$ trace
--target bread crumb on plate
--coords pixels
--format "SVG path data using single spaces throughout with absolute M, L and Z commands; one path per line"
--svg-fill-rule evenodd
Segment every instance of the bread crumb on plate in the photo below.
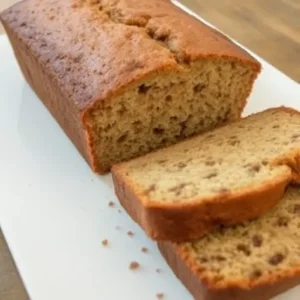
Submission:
M 140 268 L 140 264 L 138 262 L 134 261 L 130 263 L 129 268 L 129 269 L 134 271 L 135 270 L 139 269 Z
M 105 238 L 102 242 L 103 247 L 104 246 L 108 246 L 108 240 L 106 239 Z
M 148 253 L 149 250 L 147 249 L 149 248 L 143 247 L 142 246 L 141 251 L 144 253 Z

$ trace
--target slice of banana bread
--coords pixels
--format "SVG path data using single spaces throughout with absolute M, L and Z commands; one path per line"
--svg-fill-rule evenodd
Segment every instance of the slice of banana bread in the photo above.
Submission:
M 159 242 L 159 248 L 176 275 L 186 286 L 197 300 L 267 300 L 300 283 L 300 188 L 289 188 L 281 202 L 273 209 L 265 215 L 255 220 L 227 228 L 221 228 L 217 231 L 195 241 L 176 244 L 168 242 Z
M 176 7 L 169 1 L 151 0 L 28 0 L 21 2 L 4 12 L 0 16 L 26 80 L 44 103 L 95 171 L 102 173 L 108 171 L 112 164 L 132 158 L 173 143 L 200 132 L 206 131 L 224 123 L 239 119 L 254 81 L 260 70 L 260 63 L 243 50 L 222 35 Z
M 148 235 L 154 239 L 161 240 L 181 241 L 199 237 L 214 229 L 218 224 L 232 224 L 256 217 L 264 213 L 274 206 L 282 197 L 286 186 L 292 181 L 299 182 L 300 154 L 300 113 L 294 110 L 285 108 L 276 108 L 262 112 L 180 143 L 114 167 L 112 171 L 117 195 L 125 208 L 133 218 L 144 228 Z

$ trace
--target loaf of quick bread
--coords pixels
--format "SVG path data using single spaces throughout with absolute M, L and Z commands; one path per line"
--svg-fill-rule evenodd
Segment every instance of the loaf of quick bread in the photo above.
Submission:
M 127 162 L 114 166 L 112 170 L 116 193 L 122 204 L 134 220 L 140 224 L 151 238 L 159 240 L 181 241 L 200 237 L 212 231 L 220 225 L 227 225 L 237 223 L 260 216 L 268 211 L 282 199 L 286 187 L 291 183 L 300 183 L 300 112 L 287 108 L 274 108 L 252 115 L 240 120 L 165 148 Z
M 27 81 L 92 167 L 95 172 L 105 173 L 114 164 L 146 153 L 239 118 L 260 69 L 260 64 L 247 53 L 222 35 L 176 7 L 170 1 L 154 0 L 27 0 L 19 3 L 1 14 L 1 20 L 8 35 L 20 66 Z

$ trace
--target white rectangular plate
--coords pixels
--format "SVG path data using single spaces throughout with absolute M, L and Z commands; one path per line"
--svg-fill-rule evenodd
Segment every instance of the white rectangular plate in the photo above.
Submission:
M 156 293 L 165 293 L 165 299 L 176 300 L 188 300 L 193 298 L 174 276 L 159 253 L 155 244 L 148 239 L 140 228 L 127 216 L 115 197 L 110 176 L 101 177 L 92 173 L 88 166 L 51 116 L 25 82 L 21 74 L 6 37 L 0 37 L 0 97 L 1 101 L 0 120 L 0 155 L 1 159 L 0 174 L 0 218 L 1 226 L 27 289 L 32 300 L 77 300 L 156 299 Z M 264 69 L 256 84 L 244 114 L 260 111 L 266 108 L 283 105 L 300 109 L 300 86 L 271 66 L 263 62 Z M 300 286 L 280 296 L 277 300 L 299 300 Z M 129 270 L 130 261 L 140 262 L 141 269 L 134 272 Z M 103 247 L 101 240 L 109 239 L 109 247 Z M 150 253 L 146 254 L 141 252 L 141 247 L 147 247 Z M 117 207 L 112 208 L 107 205 L 111 201 L 115 202 Z M 133 238 L 127 235 L 128 230 L 134 233 Z M 159 268 L 163 271 L 158 274 L 155 270 Z

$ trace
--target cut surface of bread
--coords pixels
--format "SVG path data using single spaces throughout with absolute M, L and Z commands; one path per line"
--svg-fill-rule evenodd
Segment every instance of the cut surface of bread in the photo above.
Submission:
M 259 113 L 180 143 L 114 167 L 113 174 L 117 194 L 121 202 L 131 215 L 145 230 L 153 239 L 174 241 L 199 237 L 213 229 L 218 224 L 230 224 L 256 217 L 267 211 L 281 199 L 285 188 L 290 182 L 299 182 L 300 128 L 300 113 L 294 110 L 285 108 L 275 108 Z
M 168 242 L 159 242 L 159 248 L 175 273 L 183 282 L 192 293 L 197 300 L 230 299 L 246 300 L 267 300 L 300 283 L 300 188 L 288 188 L 283 200 L 269 212 L 260 218 L 227 228 L 220 228 L 215 232 L 207 235 L 201 239 L 177 244 Z
M 260 70 L 260 63 L 221 34 L 180 10 L 169 1 L 149 0 L 67 0 L 63 1 L 51 0 L 28 0 L 21 2 L 1 14 L 1 19 L 9 37 L 25 78 L 47 107 L 95 171 L 103 173 L 109 170 L 112 164 L 145 154 L 150 151 L 176 142 L 197 133 L 203 132 L 222 124 L 239 118 L 252 88 L 253 83 Z

